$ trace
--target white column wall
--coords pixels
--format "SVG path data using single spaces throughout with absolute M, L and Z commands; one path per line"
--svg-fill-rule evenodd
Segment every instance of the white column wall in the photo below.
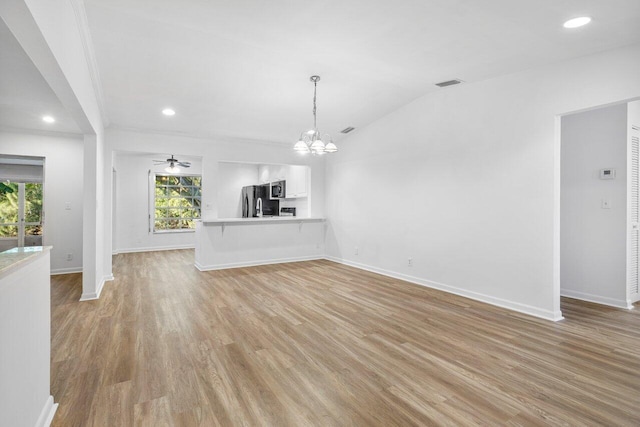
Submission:
M 101 273 L 98 269 L 98 231 L 97 227 L 98 211 L 98 167 L 97 163 L 98 151 L 97 139 L 95 135 L 84 135 L 84 157 L 83 161 L 85 169 L 84 175 L 83 206 L 83 291 L 81 296 L 81 300 L 97 299 L 102 288 Z

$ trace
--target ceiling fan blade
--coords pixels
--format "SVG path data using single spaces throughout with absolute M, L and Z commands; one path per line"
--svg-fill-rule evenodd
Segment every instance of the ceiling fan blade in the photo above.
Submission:
M 161 164 L 167 163 L 166 161 L 162 160 L 153 160 L 154 164 L 158 165 Z
M 190 167 L 191 165 L 191 163 L 189 162 L 177 162 L 178 165 L 185 167 Z

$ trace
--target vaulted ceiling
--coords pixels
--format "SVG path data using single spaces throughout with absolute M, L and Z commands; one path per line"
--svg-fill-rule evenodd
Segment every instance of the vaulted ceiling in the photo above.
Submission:
M 112 126 L 204 136 L 218 136 L 292 143 L 312 122 L 313 86 L 308 77 L 316 73 L 322 77 L 318 87 L 318 123 L 321 130 L 336 136 L 347 126 L 359 128 L 431 91 L 442 90 L 433 84 L 454 78 L 472 82 L 625 45 L 640 42 L 640 2 L 636 0 L 543 0 L 529 1 L 495 0 L 399 0 L 395 2 L 363 0 L 319 0 L 315 2 L 289 0 L 253 1 L 247 0 L 85 0 L 87 15 L 105 101 L 106 114 Z M 581 15 L 593 16 L 592 24 L 572 31 L 562 27 L 563 21 Z M 174 117 L 164 117 L 160 111 L 169 106 L 178 112 Z M 4 107 L 6 86 L 0 84 L 0 98 Z M 6 66 L 0 66 L 3 79 Z

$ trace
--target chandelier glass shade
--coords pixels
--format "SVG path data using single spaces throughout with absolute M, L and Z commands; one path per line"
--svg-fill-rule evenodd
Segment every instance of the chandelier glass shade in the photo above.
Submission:
M 298 141 L 294 146 L 294 150 L 302 154 L 310 153 L 314 155 L 321 155 L 327 153 L 332 153 L 339 150 L 333 141 L 330 135 L 326 134 L 322 136 L 317 127 L 317 109 L 316 105 L 317 95 L 317 83 L 321 78 L 318 76 L 311 76 L 310 81 L 314 83 L 313 113 L 314 119 L 314 125 L 313 129 L 302 132 Z

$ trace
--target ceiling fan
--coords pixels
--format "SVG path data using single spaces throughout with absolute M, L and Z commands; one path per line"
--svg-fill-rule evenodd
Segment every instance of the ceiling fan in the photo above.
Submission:
M 155 165 L 168 164 L 170 165 L 164 170 L 171 173 L 176 173 L 180 171 L 176 165 L 178 165 L 187 168 L 191 166 L 191 162 L 182 161 L 182 162 L 175 158 L 174 159 L 174 155 L 171 155 L 171 158 L 164 160 L 153 160 Z

